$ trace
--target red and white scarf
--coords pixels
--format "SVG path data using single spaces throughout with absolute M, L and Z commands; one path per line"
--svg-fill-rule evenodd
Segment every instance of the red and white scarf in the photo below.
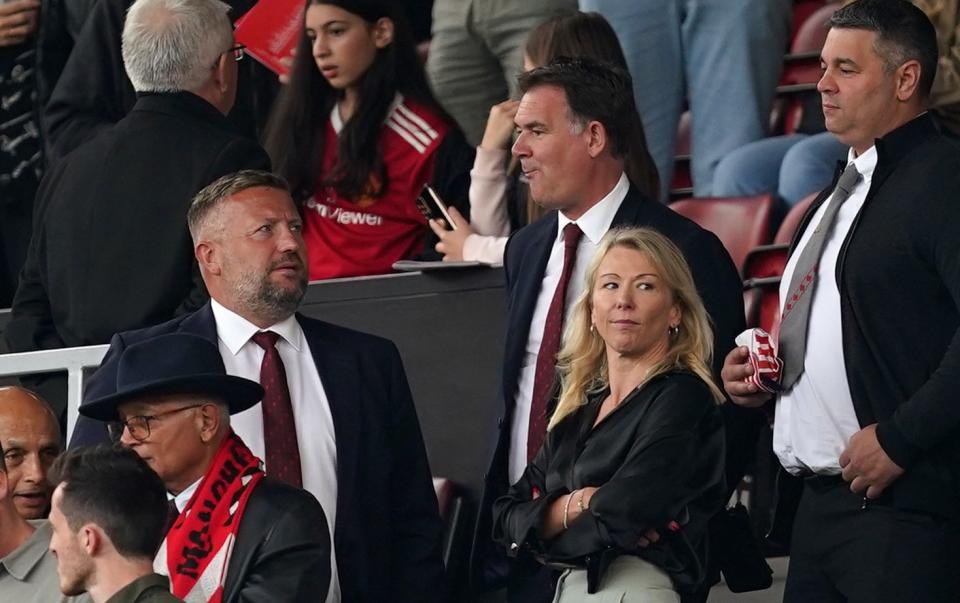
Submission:
M 231 431 L 221 444 L 208 470 L 191 498 L 169 530 L 155 558 L 154 570 L 169 577 L 173 594 L 188 603 L 221 603 L 225 578 L 237 532 L 248 500 L 254 488 L 264 475 L 260 459 L 256 458 L 239 437 Z

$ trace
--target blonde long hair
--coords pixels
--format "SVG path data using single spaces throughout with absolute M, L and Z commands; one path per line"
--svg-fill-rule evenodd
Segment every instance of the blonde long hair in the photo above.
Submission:
M 672 370 L 685 369 L 698 376 L 708 387 L 717 403 L 721 403 L 725 398 L 714 381 L 710 368 L 713 343 L 713 333 L 710 321 L 696 288 L 688 265 L 678 248 L 667 238 L 651 228 L 625 228 L 610 230 L 600 242 L 599 248 L 588 267 L 585 290 L 576 303 L 564 334 L 563 346 L 558 355 L 558 368 L 561 390 L 558 403 L 547 428 L 552 430 L 559 422 L 585 404 L 589 396 L 605 389 L 609 384 L 606 348 L 605 342 L 591 326 L 592 299 L 600 264 L 611 249 L 620 247 L 637 251 L 645 255 L 656 269 L 661 279 L 671 291 L 675 302 L 682 311 L 678 334 L 670 337 L 668 349 L 663 359 L 650 369 L 645 381 Z

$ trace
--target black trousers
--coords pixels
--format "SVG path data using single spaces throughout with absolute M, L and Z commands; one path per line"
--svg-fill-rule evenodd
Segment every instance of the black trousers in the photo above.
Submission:
M 865 505 L 863 497 L 851 492 L 848 484 L 838 476 L 806 478 L 794 526 L 790 562 L 784 597 L 784 603 L 849 602 L 853 603 L 956 602 L 960 597 L 960 551 L 957 522 L 921 513 L 894 509 L 882 497 Z

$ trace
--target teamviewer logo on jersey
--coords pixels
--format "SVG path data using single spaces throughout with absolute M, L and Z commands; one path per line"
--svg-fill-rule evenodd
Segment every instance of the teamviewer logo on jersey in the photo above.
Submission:
M 358 211 L 348 210 L 341 207 L 324 203 L 317 203 L 315 198 L 311 197 L 306 203 L 306 207 L 314 211 L 322 218 L 332 220 L 340 224 L 349 225 L 383 226 L 383 217 L 375 214 Z

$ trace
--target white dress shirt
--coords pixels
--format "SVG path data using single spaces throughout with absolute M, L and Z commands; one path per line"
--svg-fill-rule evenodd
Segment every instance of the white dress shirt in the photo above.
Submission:
M 277 347 L 285 369 L 296 427 L 298 446 L 300 454 L 303 488 L 315 496 L 322 506 L 329 527 L 332 544 L 336 520 L 337 488 L 337 455 L 335 431 L 328 400 L 307 341 L 294 315 L 265 329 L 278 333 Z M 259 382 L 261 364 L 264 354 L 263 349 L 250 339 L 260 328 L 211 299 L 211 304 L 217 327 L 219 349 L 228 374 L 242 377 Z M 231 426 L 257 458 L 265 459 L 265 449 L 262 408 L 260 403 L 249 409 L 231 416 Z M 331 581 L 326 603 L 338 603 L 341 598 L 334 547 L 331 547 Z
M 877 161 L 876 147 L 872 147 L 857 158 L 850 149 L 848 162 L 854 163 L 862 178 L 840 208 L 832 231 L 828 236 L 821 258 L 811 303 L 804 362 L 804 371 L 790 390 L 780 396 L 777 403 L 773 440 L 773 448 L 782 465 L 793 474 L 809 471 L 820 474 L 837 474 L 841 472 L 839 458 L 853 434 L 860 430 L 850 391 L 844 359 L 840 299 L 836 276 L 836 268 L 840 250 L 866 198 Z M 779 291 L 782 315 L 784 301 L 790 294 L 789 287 L 798 258 L 825 213 L 832 196 L 819 207 L 811 220 L 785 268 Z
M 508 474 L 510 483 L 515 483 L 521 476 L 527 465 L 527 446 L 529 422 L 537 360 L 543 336 L 547 314 L 561 275 L 564 258 L 564 246 L 562 234 L 564 227 L 573 221 L 558 212 L 558 227 L 533 313 L 518 382 L 511 433 Z M 587 267 L 597 250 L 600 241 L 610 228 L 614 218 L 629 190 L 630 183 L 623 173 L 614 188 L 576 221 L 584 235 L 579 241 L 576 259 L 570 278 L 565 299 L 564 325 L 574 304 L 584 291 Z

